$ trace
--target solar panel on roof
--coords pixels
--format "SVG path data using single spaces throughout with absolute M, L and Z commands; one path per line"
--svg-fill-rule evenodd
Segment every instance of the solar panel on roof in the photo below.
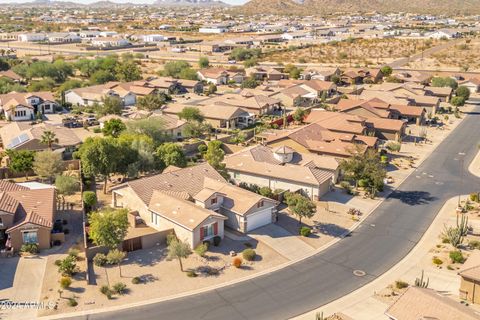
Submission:
M 30 139 L 28 135 L 29 134 L 23 133 L 18 136 L 12 139 L 8 145 L 7 144 L 7 149 L 12 149 L 21 144 L 29 140 Z

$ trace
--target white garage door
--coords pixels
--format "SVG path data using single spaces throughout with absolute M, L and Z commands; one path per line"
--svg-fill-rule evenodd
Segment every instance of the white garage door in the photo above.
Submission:
M 247 216 L 247 232 L 271 223 L 272 218 L 271 214 L 271 210 L 270 208 L 263 211 L 253 214 Z

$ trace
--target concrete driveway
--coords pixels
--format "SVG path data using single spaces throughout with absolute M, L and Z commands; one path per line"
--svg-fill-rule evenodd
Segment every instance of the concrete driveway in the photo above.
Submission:
M 0 259 L 0 301 L 5 300 L 15 302 L 39 302 L 45 268 L 48 256 L 36 256 L 32 257 L 21 258 L 17 257 Z M 0 310 L 0 319 L 32 319 L 36 318 L 37 309 Z
M 249 233 L 251 237 L 266 244 L 270 247 L 289 260 L 295 260 L 305 256 L 313 252 L 314 248 L 298 238 L 297 236 L 292 234 L 283 228 L 275 224 L 270 224 L 257 229 L 256 229 Z

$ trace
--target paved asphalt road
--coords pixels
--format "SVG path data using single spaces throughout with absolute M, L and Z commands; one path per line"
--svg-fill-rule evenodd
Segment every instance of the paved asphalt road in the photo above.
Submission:
M 92 315 L 77 319 L 164 319 L 169 320 L 184 319 L 285 319 L 317 308 L 347 294 L 371 281 L 388 270 L 402 259 L 416 244 L 429 226 L 445 201 L 459 193 L 466 194 L 480 189 L 480 180 L 469 174 L 467 169 L 477 150 L 480 134 L 480 114 L 474 112 L 451 134 L 422 165 L 349 236 L 326 250 L 308 259 L 267 275 L 226 287 L 201 294 L 125 310 Z M 362 277 L 354 276 L 353 270 L 362 270 L 367 274 Z

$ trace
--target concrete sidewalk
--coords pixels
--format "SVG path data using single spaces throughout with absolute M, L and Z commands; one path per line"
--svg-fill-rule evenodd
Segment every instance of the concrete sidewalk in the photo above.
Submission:
M 283 228 L 275 224 L 270 224 L 257 229 L 249 233 L 251 237 L 266 244 L 270 247 L 289 260 L 296 260 L 311 254 L 315 251 L 315 249 L 300 239 Z
M 314 310 L 299 316 L 293 319 L 300 320 L 314 320 L 316 312 L 323 312 L 326 316 L 340 311 L 356 320 L 388 320 L 384 313 L 388 305 L 374 297 L 375 292 L 378 292 L 398 280 L 406 281 L 409 283 L 414 283 L 415 278 L 419 277 L 423 269 L 427 278 L 429 278 L 429 288 L 449 293 L 454 296 L 458 296 L 458 291 L 460 280 L 456 274 L 443 269 L 441 270 L 435 267 L 430 263 L 425 264 L 426 258 L 429 263 L 430 261 L 427 256 L 432 248 L 438 241 L 438 236 L 442 231 L 445 224 L 453 223 L 454 218 L 448 214 L 454 211 L 457 205 L 458 198 L 454 197 L 446 202 L 432 224 L 416 247 L 400 262 L 387 272 L 368 284 L 352 293 L 330 303 Z M 467 197 L 463 195 L 463 199 Z

